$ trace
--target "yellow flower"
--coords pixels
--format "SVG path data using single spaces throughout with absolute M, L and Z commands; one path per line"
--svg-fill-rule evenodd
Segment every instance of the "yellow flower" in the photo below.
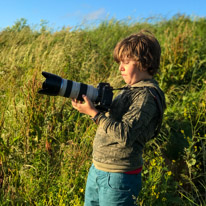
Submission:
M 84 190 L 85 189 L 81 188 L 79 190 L 82 194 Z
M 167 200 L 164 196 L 162 199 L 163 202 Z
M 152 185 L 152 190 L 155 190 L 156 186 L 155 184 L 153 187 Z
M 156 165 L 156 160 L 154 158 L 151 162 L 151 165 L 154 166 Z
M 184 108 L 184 117 L 187 117 L 187 110 L 188 109 Z
M 168 176 L 171 176 L 172 174 L 171 170 L 170 172 L 169 170 L 167 173 Z
M 172 163 L 175 163 L 176 161 L 177 160 L 172 160 Z
M 181 133 L 184 134 L 184 130 L 181 130 Z
M 187 140 L 189 143 L 190 141 L 190 137 L 188 135 Z

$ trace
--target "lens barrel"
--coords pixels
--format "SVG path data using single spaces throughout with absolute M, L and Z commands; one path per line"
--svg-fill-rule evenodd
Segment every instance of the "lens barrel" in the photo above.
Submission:
M 61 96 L 69 98 L 77 99 L 78 100 L 83 101 L 82 95 L 86 95 L 92 102 L 96 102 L 98 98 L 98 89 L 93 87 L 93 86 L 77 82 L 69 80 L 64 79 L 56 75 L 46 72 L 42 72 L 42 75 L 47 79 L 43 82 L 42 89 L 37 93 L 53 96 Z

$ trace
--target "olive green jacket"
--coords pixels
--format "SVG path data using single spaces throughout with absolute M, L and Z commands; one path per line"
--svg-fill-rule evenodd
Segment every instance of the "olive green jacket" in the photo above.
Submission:
M 164 94 L 154 79 L 150 80 L 143 80 L 131 86 L 130 89 L 124 90 L 113 100 L 109 113 L 101 113 L 98 118 L 98 126 L 93 145 L 93 162 L 96 168 L 108 172 L 125 172 L 135 170 L 143 165 L 143 161 L 142 157 L 143 149 L 147 141 L 148 141 L 153 137 L 158 124 L 160 112 L 156 103 L 148 88 L 149 87 L 155 88 L 161 98 L 162 107 L 165 108 L 165 99 Z

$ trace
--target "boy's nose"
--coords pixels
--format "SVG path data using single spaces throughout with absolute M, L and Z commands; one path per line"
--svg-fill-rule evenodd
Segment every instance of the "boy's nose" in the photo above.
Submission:
M 119 71 L 124 71 L 124 68 L 121 62 L 119 66 Z

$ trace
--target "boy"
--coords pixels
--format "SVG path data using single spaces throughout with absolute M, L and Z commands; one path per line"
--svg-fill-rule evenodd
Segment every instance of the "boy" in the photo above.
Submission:
M 155 135 L 162 114 L 161 113 L 165 108 L 165 100 L 164 95 L 157 83 L 153 78 L 159 67 L 160 61 L 161 49 L 159 44 L 155 37 L 148 31 L 142 31 L 126 38 L 118 43 L 114 50 L 114 60 L 119 63 L 119 70 L 127 86 L 123 90 L 113 101 L 109 111 L 107 115 L 98 111 L 87 97 L 83 95 L 84 103 L 79 102 L 72 100 L 72 106 L 80 112 L 91 116 L 98 126 L 93 145 L 93 163 L 90 169 L 88 176 L 85 195 L 85 206 L 91 206 L 95 205 L 106 206 L 130 206 L 135 205 L 134 197 L 137 197 L 141 189 L 141 171 L 143 163 L 142 157 L 142 153 L 145 143 Z M 159 106 L 156 102 L 154 96 L 159 100 Z

